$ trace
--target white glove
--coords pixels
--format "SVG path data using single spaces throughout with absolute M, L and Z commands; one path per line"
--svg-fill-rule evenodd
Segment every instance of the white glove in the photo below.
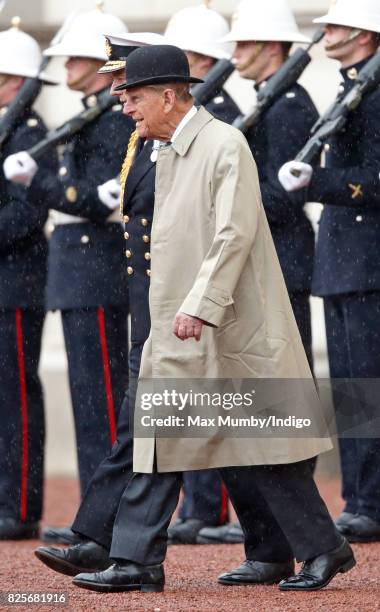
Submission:
M 25 151 L 22 151 L 8 156 L 4 162 L 3 167 L 4 174 L 7 179 L 17 183 L 19 183 L 28 187 L 31 183 L 38 169 L 38 165 L 32 157 Z
M 296 161 L 291 161 L 284 164 L 280 169 L 278 175 L 279 181 L 286 191 L 290 192 L 297 191 L 308 186 L 312 178 L 313 172 L 313 168 L 308 164 Z M 296 176 L 291 172 L 294 171 L 299 176 Z
M 98 196 L 101 202 L 110 209 L 113 210 L 117 208 L 120 204 L 121 191 L 121 187 L 119 182 L 117 178 L 112 179 L 97 187 L 98 192 Z

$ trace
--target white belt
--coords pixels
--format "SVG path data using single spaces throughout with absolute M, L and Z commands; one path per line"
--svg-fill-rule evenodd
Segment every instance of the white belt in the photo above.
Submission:
M 84 223 L 89 222 L 88 219 L 63 213 L 58 211 L 52 210 L 50 213 L 50 218 L 54 226 L 71 224 Z M 117 222 L 121 224 L 122 222 L 120 217 L 120 213 L 117 208 L 106 220 L 107 223 L 112 223 Z

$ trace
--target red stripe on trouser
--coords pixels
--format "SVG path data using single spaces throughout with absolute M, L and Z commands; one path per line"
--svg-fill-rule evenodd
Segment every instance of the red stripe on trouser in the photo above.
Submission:
M 21 469 L 20 507 L 20 516 L 22 521 L 26 521 L 27 515 L 27 496 L 28 474 L 29 463 L 28 444 L 28 406 L 26 380 L 25 367 L 25 361 L 23 345 L 22 310 L 17 308 L 16 313 L 16 334 L 19 376 L 20 397 L 21 415 L 22 454 Z
M 220 516 L 219 520 L 221 525 L 225 524 L 227 522 L 228 518 L 228 504 L 229 502 L 227 490 L 223 482 L 221 484 L 221 507 Z
M 114 405 L 112 389 L 112 385 L 110 367 L 108 355 L 105 322 L 104 309 L 99 307 L 98 310 L 98 320 L 100 340 L 103 364 L 104 379 L 106 392 L 107 407 L 109 424 L 111 441 L 112 445 L 116 442 L 116 422 Z

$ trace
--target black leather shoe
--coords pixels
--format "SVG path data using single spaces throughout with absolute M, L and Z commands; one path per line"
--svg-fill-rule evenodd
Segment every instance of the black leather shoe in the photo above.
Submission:
M 229 524 L 217 527 L 204 527 L 199 533 L 197 537 L 197 544 L 233 544 L 244 543 L 244 535 L 241 527 L 239 523 L 229 523 Z
M 39 535 L 39 522 L 27 523 L 19 521 L 13 518 L 0 518 L 0 540 L 11 540 L 34 539 L 38 539 Z
M 82 572 L 91 572 L 108 568 L 112 563 L 109 557 L 109 551 L 93 541 L 88 541 L 63 549 L 59 549 L 52 547 L 40 547 L 36 549 L 35 554 L 37 558 L 50 568 L 58 572 L 66 575 L 75 576 Z
M 205 526 L 205 522 L 201 520 L 195 519 L 189 519 L 185 520 L 181 520 L 177 521 L 172 525 L 168 529 L 168 544 L 197 544 L 197 536 L 200 530 Z
M 338 531 L 343 535 L 345 535 L 348 525 L 351 521 L 356 515 L 352 513 L 343 511 L 335 521 L 335 525 Z
M 344 535 L 347 540 L 352 543 L 364 543 L 380 541 L 380 523 L 367 516 L 358 514 L 347 524 L 344 531 Z
M 251 560 L 245 560 L 242 565 L 230 571 L 225 573 L 218 577 L 218 583 L 225 585 L 239 585 L 262 584 L 272 584 L 279 583 L 282 579 L 287 578 L 294 573 L 294 561 L 292 560 L 286 562 L 278 563 L 263 562 Z
M 78 534 L 72 531 L 71 527 L 47 527 L 42 530 L 41 537 L 40 539 L 45 542 L 50 543 L 57 544 L 74 545 L 79 543 L 85 541 L 85 538 Z
M 127 562 L 116 563 L 109 568 L 102 572 L 80 574 L 74 578 L 73 583 L 78 586 L 90 590 L 100 592 L 116 592 L 138 590 L 147 593 L 163 591 L 165 582 L 164 570 L 162 565 L 143 566 L 138 564 Z
M 279 586 L 280 590 L 285 591 L 289 590 L 306 591 L 318 590 L 328 585 L 331 580 L 339 573 L 345 573 L 352 569 L 356 563 L 352 549 L 344 538 L 342 544 L 337 548 L 327 553 L 319 555 L 313 559 L 304 562 L 299 573 L 290 577 L 288 580 L 282 580 Z

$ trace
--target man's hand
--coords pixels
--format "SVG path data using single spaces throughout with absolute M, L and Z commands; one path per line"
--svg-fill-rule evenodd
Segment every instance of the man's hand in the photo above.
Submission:
M 38 169 L 38 166 L 34 159 L 25 151 L 22 151 L 7 157 L 3 165 L 4 176 L 9 180 L 23 185 L 28 187 L 31 183 Z
M 278 175 L 279 181 L 286 191 L 290 192 L 297 191 L 308 186 L 312 178 L 313 172 L 313 168 L 308 164 L 296 161 L 291 161 L 284 164 L 280 169 Z
M 203 321 L 196 317 L 191 316 L 181 312 L 178 312 L 175 317 L 173 324 L 173 332 L 176 337 L 182 340 L 193 338 L 197 341 L 200 341 L 203 325 Z
M 110 209 L 113 210 L 119 207 L 120 203 L 121 192 L 121 188 L 120 184 L 118 180 L 114 178 L 97 187 L 98 192 L 98 196 L 101 202 Z

